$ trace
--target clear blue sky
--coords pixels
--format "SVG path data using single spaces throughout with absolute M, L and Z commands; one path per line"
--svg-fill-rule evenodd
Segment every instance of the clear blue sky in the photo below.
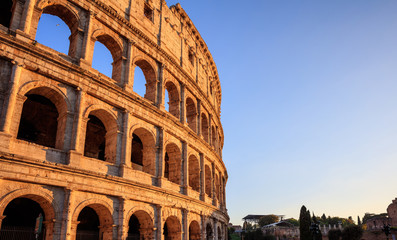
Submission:
M 397 0 L 256 0 L 252 1 L 202 0 L 168 0 L 168 6 L 180 2 L 206 42 L 217 65 L 222 85 L 222 112 L 221 119 L 225 134 L 223 158 L 228 170 L 229 178 L 227 185 L 227 206 L 232 223 L 241 225 L 241 218 L 248 214 L 276 214 L 298 218 L 300 207 L 304 204 L 314 214 L 345 217 L 352 216 L 354 220 L 366 212 L 378 213 L 385 212 L 388 205 L 397 195 L 397 140 Z M 38 42 L 51 41 L 50 36 L 43 36 Z
M 299 0 L 263 0 L 249 1 L 203 0 L 199 1 L 185 0 L 169 1 L 168 6 L 179 2 L 188 14 L 206 42 L 217 64 L 222 86 L 222 119 L 225 135 L 223 159 L 228 169 L 229 179 L 227 185 L 227 206 L 232 223 L 239 224 L 246 214 L 283 214 L 287 217 L 299 218 L 299 210 L 303 204 L 317 215 L 324 213 L 328 216 L 352 217 L 356 220 L 367 212 L 379 213 L 386 212 L 386 208 L 397 195 L 397 139 L 397 0 Z

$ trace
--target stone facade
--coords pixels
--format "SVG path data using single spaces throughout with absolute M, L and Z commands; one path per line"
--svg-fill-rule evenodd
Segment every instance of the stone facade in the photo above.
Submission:
M 0 234 L 13 234 L 13 227 L 33 228 L 39 213 L 43 216 L 43 230 L 40 234 L 40 239 L 171 239 L 175 240 L 202 239 L 227 239 L 227 217 L 225 189 L 228 176 L 222 157 L 224 136 L 220 118 L 221 90 L 216 66 L 205 43 L 186 13 L 179 4 L 169 8 L 164 0 L 3 0 L 0 12 L 0 199 Z M 43 13 L 58 16 L 71 30 L 69 50 L 67 55 L 35 41 L 39 19 Z M 91 67 L 96 40 L 105 45 L 113 57 L 112 77 L 107 77 Z M 137 66 L 143 71 L 146 81 L 146 92 L 143 97 L 134 92 L 134 72 Z M 167 93 L 169 102 L 165 103 Z

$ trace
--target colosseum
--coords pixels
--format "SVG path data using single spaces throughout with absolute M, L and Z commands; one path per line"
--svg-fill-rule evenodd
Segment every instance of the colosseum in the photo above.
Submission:
M 224 135 L 220 119 L 221 87 L 216 66 L 206 44 L 187 14 L 179 4 L 168 7 L 164 0 L 2 0 L 0 11 L 0 104 L 1 111 L 0 130 L 0 239 L 15 240 L 90 239 L 129 239 L 150 240 L 227 239 L 227 224 L 229 220 L 226 208 L 225 188 L 228 177 L 222 158 Z M 37 36 L 44 16 L 52 16 L 60 19 L 70 31 L 66 39 L 68 50 L 64 53 L 38 40 Z M 109 77 L 94 67 L 96 43 L 100 43 L 111 53 L 112 69 Z M 144 94 L 138 94 L 134 86 L 137 69 L 143 73 Z

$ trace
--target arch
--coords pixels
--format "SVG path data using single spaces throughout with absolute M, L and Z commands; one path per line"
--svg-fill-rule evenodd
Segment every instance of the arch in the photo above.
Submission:
M 207 116 L 205 113 L 202 113 L 201 116 L 201 132 L 204 139 L 208 144 L 209 141 L 209 124 Z
M 94 112 L 95 114 L 103 123 L 107 130 L 120 130 L 120 125 L 118 121 L 118 116 L 115 114 L 109 109 L 100 105 L 94 104 L 95 105 L 91 105 L 84 110 L 83 116 L 86 120 L 90 114 L 91 116 Z
M 170 143 L 166 145 L 165 149 L 164 170 L 164 177 L 169 179 L 168 180 L 176 184 L 180 184 L 181 182 L 181 171 L 182 171 L 181 167 L 182 163 L 181 159 L 182 157 L 180 148 L 174 143 Z
M 168 101 L 169 110 L 168 110 L 171 114 L 179 119 L 180 115 L 180 97 L 179 90 L 176 86 L 172 81 L 166 81 L 165 84 L 165 89 L 166 91 L 167 89 L 169 102 Z
M 146 87 L 145 95 L 143 97 L 154 103 L 155 101 L 156 103 L 157 80 L 157 75 L 155 70 L 156 68 L 148 61 L 143 58 L 139 57 L 135 59 L 134 59 L 133 63 L 134 73 L 137 66 L 138 67 L 142 70 L 142 71 L 144 75 L 146 83 L 145 85 Z M 136 84 L 135 79 L 134 77 L 134 80 L 133 89 Z
M 185 105 L 186 111 L 186 119 L 189 127 L 195 132 L 197 132 L 197 112 L 196 105 L 192 98 L 188 97 L 186 100 L 186 107 Z
M 153 228 L 154 226 L 152 218 L 146 211 L 142 210 L 137 210 L 139 211 L 135 211 L 129 218 L 129 220 L 128 227 L 129 225 L 128 234 L 128 238 L 126 239 L 152 239 L 153 233 Z
M 146 173 L 153 175 L 155 174 L 155 137 L 151 132 L 146 129 L 142 127 L 134 128 L 132 135 L 131 152 L 131 158 L 132 168 L 136 170 L 140 170 Z
M 0 204 L 0 217 L 5 215 L 5 211 L 7 207 L 13 200 L 22 198 L 31 200 L 38 204 L 42 210 L 42 212 L 46 221 L 44 222 L 45 234 L 45 239 L 52 239 L 52 237 L 54 226 L 55 219 L 59 219 L 58 212 L 59 214 L 59 210 L 53 197 L 43 189 L 27 188 L 19 189 L 12 192 L 6 195 L 1 199 Z
M 67 95 L 60 89 L 55 85 L 45 81 L 36 80 L 32 81 L 31 81 L 24 84 L 19 88 L 18 95 L 23 96 L 27 94 L 27 93 L 41 95 L 47 98 L 53 102 L 56 106 L 59 112 L 63 114 L 67 112 L 73 112 L 72 105 L 68 99 Z
M 47 220 L 54 219 L 59 219 L 57 215 L 59 211 L 58 206 L 57 208 L 56 202 L 52 196 L 44 191 L 39 189 L 34 189 L 26 188 L 24 189 L 19 189 L 12 192 L 4 196 L 0 201 L 0 216 L 2 216 L 7 205 L 13 200 L 17 198 L 27 198 L 32 200 L 36 202 L 40 205 L 43 210 Z
M 24 96 L 25 100 L 19 113 L 19 122 L 18 131 L 16 134 L 18 139 L 20 139 L 48 147 L 60 149 L 64 149 L 66 146 L 64 141 L 65 137 L 64 135 L 66 130 L 67 114 L 69 106 L 70 106 L 65 95 L 58 89 L 53 87 L 43 86 L 32 88 L 36 83 L 35 82 L 22 87 L 19 92 L 20 96 Z
M 200 226 L 198 222 L 194 220 L 190 223 L 189 228 L 189 240 L 200 240 L 201 238 L 200 230 Z
M 163 231 L 164 239 L 167 240 L 181 240 L 181 226 L 180 222 L 176 216 L 169 216 L 165 222 L 164 224 Z
M 112 67 L 113 65 L 111 78 L 115 80 L 120 83 L 121 83 L 122 74 L 123 54 L 123 44 L 119 42 L 119 40 L 115 38 L 110 34 L 109 34 L 102 30 L 96 30 L 95 32 L 94 30 L 92 37 L 93 41 L 91 42 L 93 51 L 92 54 L 94 54 L 95 50 L 95 42 L 97 41 L 104 45 L 110 52 L 112 56 L 113 61 L 112 65 Z
M 217 150 L 217 138 L 215 126 L 212 126 L 211 129 L 211 138 L 212 136 L 211 145 L 215 148 L 213 149 Z
M 220 200 L 220 182 L 219 177 L 217 173 L 215 173 L 215 192 L 216 198 L 219 202 Z
M 208 196 L 209 197 L 211 198 L 212 196 L 212 172 L 210 167 L 206 164 L 205 167 L 205 192 Z
M 83 210 L 87 207 L 92 209 L 96 214 L 98 218 L 99 222 L 99 236 L 103 237 L 100 239 L 105 239 L 109 240 L 114 238 L 112 237 L 113 233 L 113 227 L 112 208 L 110 204 L 103 200 L 94 198 L 92 198 L 84 201 L 79 204 L 74 210 L 72 216 L 72 223 L 75 224 L 75 227 L 71 227 L 77 230 L 79 227 L 79 217 Z M 71 234 L 78 234 L 76 232 Z M 73 237 L 72 235 L 72 239 L 74 239 Z
M 10 27 L 11 23 L 12 14 L 13 10 L 13 4 L 14 6 L 13 0 L 4 0 L 4 2 L 2 2 L 2 7 L 0 10 L 0 24 L 8 28 Z
M 200 169 L 199 162 L 198 158 L 194 155 L 190 155 L 188 159 L 189 179 L 189 186 L 194 190 L 199 192 L 200 190 Z
M 217 229 L 218 240 L 222 240 L 223 239 L 222 236 L 223 236 L 220 226 L 218 226 Z
M 86 128 L 85 132 L 84 153 L 85 156 L 99 159 L 114 163 L 116 162 L 118 130 L 119 128 L 117 121 L 112 113 L 104 109 L 99 109 L 94 106 L 90 106 L 85 112 L 84 115 L 87 120 Z
M 80 18 L 78 14 L 74 9 L 63 3 L 59 1 L 51 1 L 53 2 L 45 1 L 37 3 L 38 9 L 42 9 L 42 11 L 35 11 L 32 18 L 33 25 L 31 29 L 32 36 L 36 38 L 37 28 L 42 14 L 47 14 L 52 15 L 58 17 L 67 25 L 69 29 L 71 34 L 68 41 L 70 42 L 69 46 L 68 55 L 74 58 L 79 57 L 77 52 L 80 52 L 79 45 L 79 41 L 81 41 L 79 38 L 79 32 Z

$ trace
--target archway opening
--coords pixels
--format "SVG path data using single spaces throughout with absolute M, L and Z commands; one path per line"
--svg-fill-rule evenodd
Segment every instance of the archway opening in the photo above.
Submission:
M 38 235 L 37 239 L 42 240 L 45 236 L 45 227 L 43 223 L 45 219 L 45 215 L 43 210 L 37 202 L 30 199 L 21 197 L 13 200 L 9 203 L 5 209 L 3 214 L 5 217 L 2 222 L 0 233 L 0 239 L 15 240 L 25 239 L 28 240 L 34 240 L 36 234 L 34 229 L 39 227 L 41 221 L 41 231 Z
M 51 14 L 43 13 L 40 18 L 40 20 L 37 27 L 36 38 L 35 40 L 40 43 L 57 51 L 68 55 L 69 52 L 71 31 L 66 23 L 59 17 Z
M 201 132 L 204 139 L 208 144 L 209 141 L 209 133 L 208 129 L 209 127 L 207 117 L 205 114 L 202 114 L 201 117 Z
M 100 119 L 93 115 L 89 115 L 89 120 L 87 123 L 85 143 L 84 152 L 84 156 L 95 158 L 101 160 L 105 160 L 106 133 L 107 133 L 106 129 L 104 125 Z
M 164 98 L 164 102 L 165 110 L 168 112 L 170 112 L 170 103 L 171 105 L 169 98 L 169 93 L 167 89 L 165 89 Z
M 164 224 L 163 231 L 164 239 L 167 240 L 181 240 L 181 228 L 180 223 L 177 217 L 173 216 L 170 217 L 169 216 Z
M 98 240 L 100 235 L 99 229 L 100 223 L 99 218 L 95 210 L 90 207 L 84 207 L 82 211 L 80 213 L 78 217 L 78 221 L 79 221 L 76 232 L 76 240 Z
M 192 154 L 189 158 L 189 185 L 193 190 L 198 191 L 200 190 L 200 171 L 199 162 L 197 158 L 193 155 Z
M 194 102 L 191 98 L 187 98 L 186 101 L 186 120 L 188 124 L 189 127 L 195 132 L 197 132 L 196 121 L 197 123 L 197 114 L 196 107 Z
M 221 229 L 218 225 L 217 232 L 218 236 L 218 240 L 222 240 L 222 236 Z
M 134 78 L 133 91 L 142 97 L 145 97 L 146 89 L 146 81 L 145 76 L 142 70 L 139 66 L 136 66 L 134 72 Z
M 213 239 L 213 235 L 212 226 L 208 223 L 206 226 L 206 238 L 207 240 L 211 240 Z
M 207 165 L 205 165 L 205 192 L 207 195 L 207 196 L 211 198 L 212 196 L 212 172 L 209 166 Z
M 0 24 L 8 28 L 10 27 L 12 14 L 13 0 L 3 0 L 2 4 L 2 8 L 0 10 Z
M 197 221 L 192 221 L 190 225 L 189 226 L 189 240 L 199 240 L 200 238 L 200 227 Z
M 156 98 L 157 81 L 155 71 L 151 65 L 147 61 L 143 60 L 139 60 L 135 62 L 134 75 L 133 91 L 136 93 L 152 102 L 155 102 Z
M 129 227 L 127 240 L 140 240 L 141 238 L 140 231 L 141 225 L 138 219 L 135 215 L 132 215 L 129 221 Z
M 133 134 L 132 144 L 131 153 L 131 161 L 133 165 L 132 167 L 135 169 L 142 170 L 143 164 L 143 144 L 140 138 L 135 134 Z
M 20 123 L 17 138 L 31 142 L 41 145 L 54 148 L 56 144 L 56 139 L 58 123 L 58 118 L 59 114 L 57 109 L 53 102 L 46 98 L 40 95 L 30 94 L 26 96 L 27 98 L 23 105 Z
M 164 178 L 170 179 L 169 178 L 169 157 L 167 152 L 166 151 L 164 162 Z
M 165 104 L 166 110 L 174 116 L 179 119 L 180 115 L 180 102 L 179 93 L 177 87 L 171 82 L 167 82 L 165 85 Z
M 112 78 L 112 74 L 113 66 L 112 67 L 113 60 L 112 55 L 110 51 L 104 44 L 99 41 L 96 41 L 94 47 L 93 57 L 92 64 L 92 68 L 96 69 L 97 70 L 101 73 L 110 78 Z
M 142 171 L 149 174 L 154 175 L 155 173 L 155 157 L 156 151 L 155 144 L 155 140 L 151 132 L 143 128 L 139 128 L 134 130 L 132 138 L 131 155 L 131 164 L 133 169 L 136 170 Z
M 164 177 L 168 179 L 170 181 L 176 184 L 180 184 L 181 176 L 181 152 L 176 144 L 172 143 L 168 144 L 167 144 L 165 149 L 166 151 L 165 158 Z

